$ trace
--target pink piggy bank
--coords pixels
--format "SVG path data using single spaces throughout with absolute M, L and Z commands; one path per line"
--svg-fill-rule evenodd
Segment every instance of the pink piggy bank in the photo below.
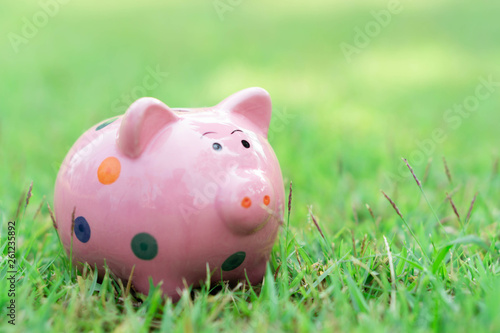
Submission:
M 251 283 L 260 283 L 265 272 L 266 264 L 283 218 L 284 202 L 284 190 L 279 163 L 267 139 L 271 115 L 271 101 L 267 92 L 260 88 L 249 88 L 232 95 L 214 107 L 193 109 L 174 109 L 153 98 L 142 98 L 133 103 L 124 115 L 106 121 L 90 129 L 81 136 L 70 150 L 61 167 L 56 181 L 54 201 L 58 232 L 67 253 L 73 240 L 72 253 L 75 261 L 97 266 L 102 276 L 105 263 L 117 277 L 127 281 L 134 266 L 132 282 L 138 292 L 148 293 L 150 277 L 155 285 L 162 281 L 161 289 L 176 301 L 185 282 L 196 286 L 207 278 L 207 264 L 212 274 L 212 281 L 228 280 L 234 282 L 248 278 Z

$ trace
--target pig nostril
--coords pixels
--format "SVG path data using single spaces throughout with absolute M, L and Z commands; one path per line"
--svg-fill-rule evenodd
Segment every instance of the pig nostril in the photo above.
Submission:
M 247 197 L 246 197 L 242 200 L 241 205 L 241 206 L 245 208 L 249 208 L 251 205 L 251 199 Z
M 269 205 L 270 201 L 270 197 L 267 195 L 265 196 L 264 197 L 263 202 L 266 206 Z

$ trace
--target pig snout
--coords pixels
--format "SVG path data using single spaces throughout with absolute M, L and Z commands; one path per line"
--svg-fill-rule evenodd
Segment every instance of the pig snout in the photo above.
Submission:
M 225 224 L 233 233 L 243 235 L 248 235 L 256 232 L 263 228 L 273 217 L 275 213 L 276 201 L 276 196 L 272 184 L 265 176 L 257 174 L 251 174 L 243 176 L 237 177 L 232 177 L 225 187 L 219 189 L 216 200 L 216 208 L 219 215 Z

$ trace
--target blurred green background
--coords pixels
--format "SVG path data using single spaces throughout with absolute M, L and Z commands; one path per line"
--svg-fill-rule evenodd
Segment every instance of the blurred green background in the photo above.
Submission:
M 428 182 L 438 185 L 447 182 L 441 159 L 445 155 L 454 178 L 471 181 L 475 190 L 489 184 L 498 152 L 498 129 L 500 122 L 500 86 L 492 84 L 487 95 L 480 78 L 500 82 L 500 19 L 500 3 L 460 1 L 401 1 L 394 5 L 389 1 L 290 1 L 286 2 L 221 0 L 211 1 L 83 1 L 53 0 L 38 2 L 2 2 L 0 14 L 0 210 L 4 221 L 14 216 L 20 193 L 34 181 L 33 200 L 41 201 L 44 194 L 52 204 L 53 187 L 59 166 L 70 147 L 85 130 L 104 119 L 124 112 L 129 102 L 144 95 L 156 97 L 172 107 L 197 107 L 214 105 L 230 94 L 249 86 L 261 86 L 270 92 L 274 105 L 270 140 L 280 160 L 285 181 L 294 181 L 295 225 L 306 219 L 307 205 L 311 205 L 326 225 L 344 223 L 352 207 L 387 205 L 378 189 L 392 192 L 413 182 L 400 157 L 407 157 L 418 175 L 422 176 L 430 159 Z M 161 72 L 154 87 L 143 85 L 151 71 Z M 473 110 L 462 115 L 448 109 L 465 103 Z M 346 57 L 346 45 L 356 52 Z M 432 139 L 436 128 L 442 140 Z M 478 88 L 483 93 L 481 98 L 474 97 Z

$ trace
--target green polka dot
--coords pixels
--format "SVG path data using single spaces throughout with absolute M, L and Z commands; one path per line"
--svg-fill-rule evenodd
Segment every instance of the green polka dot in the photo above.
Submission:
M 96 131 L 100 130 L 105 127 L 112 123 L 119 118 L 117 117 L 106 121 L 98 126 L 97 125 Z
M 246 253 L 241 251 L 233 254 L 226 259 L 220 268 L 224 271 L 230 271 L 235 269 L 241 265 L 245 259 L 246 255 Z
M 134 254 L 139 258 L 145 260 L 150 260 L 155 258 L 158 252 L 158 248 L 157 243 L 154 237 L 147 233 L 139 233 L 133 237 L 131 243 L 131 247 Z

